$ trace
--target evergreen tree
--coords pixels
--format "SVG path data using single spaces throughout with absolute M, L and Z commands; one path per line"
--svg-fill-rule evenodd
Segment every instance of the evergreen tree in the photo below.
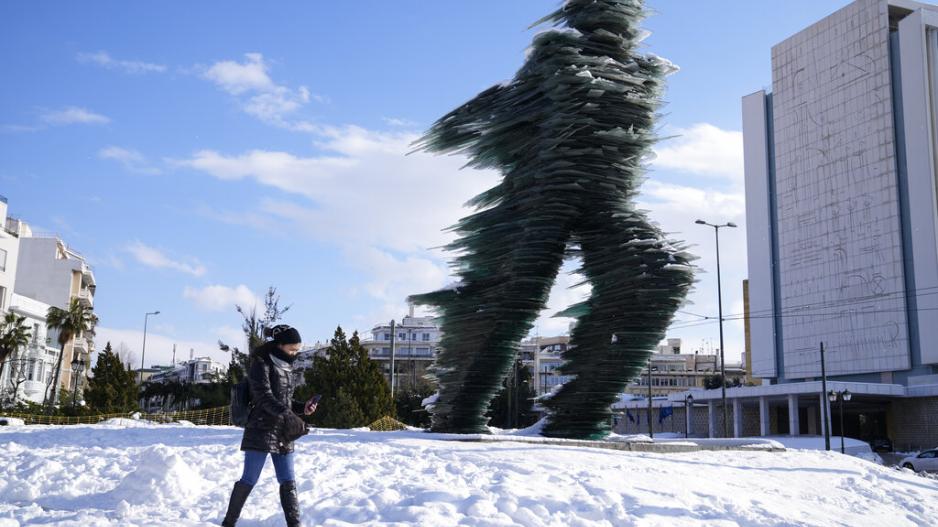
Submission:
M 114 352 L 109 341 L 105 347 L 98 355 L 95 365 L 92 369 L 92 376 L 89 380 L 84 392 L 84 398 L 90 408 L 103 413 L 114 413 L 131 411 L 137 409 L 137 401 L 138 393 L 133 370 L 125 366 L 118 355 Z
M 537 413 L 533 411 L 533 401 L 536 396 L 530 369 L 526 366 L 522 366 L 520 361 L 516 361 L 514 370 L 505 380 L 502 385 L 502 389 L 490 405 L 487 415 L 490 419 L 490 425 L 502 428 L 523 428 L 533 425 L 538 419 Z
M 406 390 L 399 390 L 395 397 L 395 403 L 398 420 L 408 425 L 427 429 L 430 425 L 430 413 L 422 406 L 422 401 L 433 394 L 436 390 L 434 386 L 428 382 L 420 380 L 416 386 L 408 386 Z
M 364 426 L 384 416 L 393 415 L 394 407 L 389 386 L 378 364 L 371 360 L 355 332 L 349 340 L 340 326 L 338 327 L 325 356 L 315 356 L 312 367 L 305 371 L 305 385 L 298 390 L 298 395 L 305 398 L 313 394 L 323 395 L 317 410 L 310 419 L 317 426 L 335 428 L 348 428 Z

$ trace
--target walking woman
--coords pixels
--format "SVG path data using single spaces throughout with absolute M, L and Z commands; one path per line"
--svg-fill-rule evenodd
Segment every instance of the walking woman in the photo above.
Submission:
M 242 477 L 234 486 L 222 525 L 231 527 L 236 524 L 246 499 L 257 482 L 269 454 L 272 459 L 280 489 L 280 498 L 287 525 L 293 527 L 301 525 L 294 473 L 293 441 L 309 432 L 305 423 L 295 412 L 301 412 L 308 416 L 317 409 L 313 398 L 303 404 L 292 400 L 294 389 L 292 366 L 301 347 L 301 337 L 296 329 L 286 325 L 279 325 L 265 331 L 265 336 L 272 339 L 255 349 L 252 353 L 247 377 L 249 382 L 252 405 L 240 448 L 244 453 L 244 465 Z

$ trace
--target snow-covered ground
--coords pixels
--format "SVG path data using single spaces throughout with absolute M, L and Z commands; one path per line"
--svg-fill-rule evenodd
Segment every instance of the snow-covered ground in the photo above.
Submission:
M 887 526 L 938 525 L 938 482 L 834 452 L 802 450 L 783 452 L 741 451 L 710 451 L 674 454 L 642 453 L 520 442 L 481 443 L 445 441 L 426 433 L 317 430 L 297 443 L 298 490 L 305 525 L 326 525 L 625 526 L 729 526 L 742 525 Z M 58 427 L 16 426 L 0 427 L 0 527 L 24 525 L 102 526 L 107 525 L 212 525 L 220 521 L 232 484 L 240 475 L 239 428 L 163 425 L 130 427 L 119 424 Z M 258 486 L 249 499 L 240 526 L 283 526 L 274 474 L 269 462 Z

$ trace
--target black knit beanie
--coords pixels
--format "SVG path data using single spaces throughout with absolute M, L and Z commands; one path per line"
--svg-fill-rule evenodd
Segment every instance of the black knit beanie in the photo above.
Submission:
M 272 328 L 271 333 L 274 341 L 282 345 L 297 344 L 303 342 L 299 333 L 295 328 L 286 325 L 279 325 Z

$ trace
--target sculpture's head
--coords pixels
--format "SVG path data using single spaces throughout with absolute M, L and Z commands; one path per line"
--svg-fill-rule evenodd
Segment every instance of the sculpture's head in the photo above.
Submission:
M 638 24 L 644 16 L 644 0 L 567 0 L 562 7 L 546 19 L 556 22 L 563 22 L 568 26 L 584 33 L 590 33 L 600 29 L 629 38 L 639 37 L 641 33 Z

